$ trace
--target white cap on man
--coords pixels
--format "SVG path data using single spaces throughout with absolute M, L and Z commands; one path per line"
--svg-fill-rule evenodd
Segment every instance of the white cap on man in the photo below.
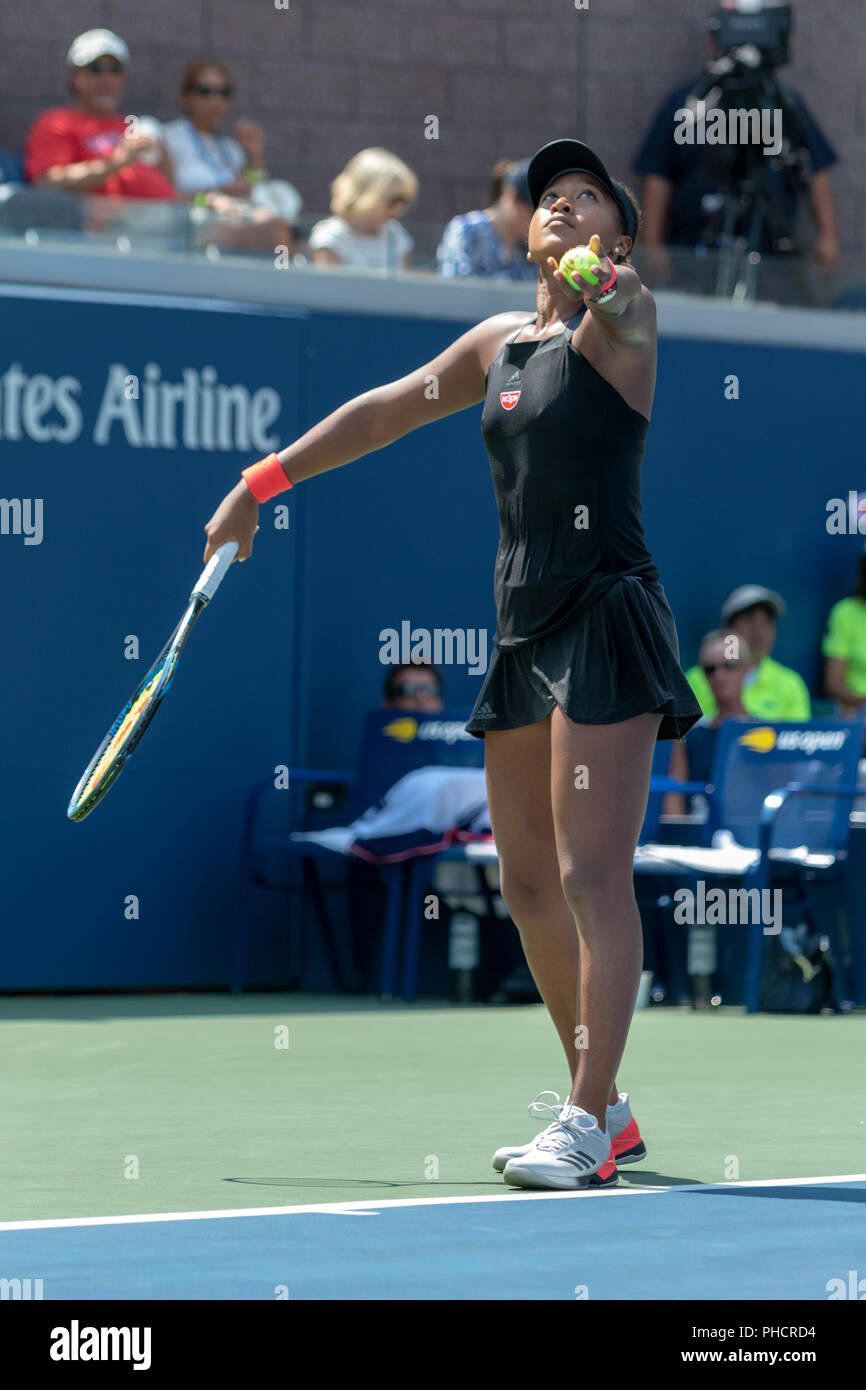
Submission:
M 69 66 L 81 68 L 87 66 L 102 56 L 111 56 L 125 66 L 129 63 L 130 55 L 126 43 L 115 33 L 107 29 L 99 28 L 86 31 L 74 39 L 68 51 L 67 62 Z
M 736 615 L 758 604 L 764 604 L 771 609 L 777 618 L 785 615 L 787 609 L 784 601 L 778 593 L 762 586 L 751 584 L 747 584 L 737 588 L 730 593 L 722 606 L 721 620 L 724 624 Z

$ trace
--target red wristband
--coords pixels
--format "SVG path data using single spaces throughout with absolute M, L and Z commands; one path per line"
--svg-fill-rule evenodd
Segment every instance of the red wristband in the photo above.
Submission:
M 611 273 L 610 277 L 606 283 L 600 287 L 600 293 L 596 296 L 590 296 L 584 295 L 584 299 L 588 299 L 592 303 L 600 303 L 612 293 L 617 279 L 617 272 L 615 263 L 611 260 Z
M 242 476 L 255 499 L 260 503 L 264 503 L 279 493 L 294 485 L 287 477 L 280 464 L 276 453 L 271 453 L 266 458 L 242 471 Z

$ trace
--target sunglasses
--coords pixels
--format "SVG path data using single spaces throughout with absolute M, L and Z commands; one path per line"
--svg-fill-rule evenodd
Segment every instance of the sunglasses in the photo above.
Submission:
M 426 695 L 438 695 L 438 686 L 433 682 L 408 682 L 396 687 L 394 693 L 399 696 Z
M 737 660 L 733 660 L 716 664 L 708 664 L 701 666 L 705 675 L 710 676 L 719 670 L 735 669 L 743 666 L 744 662 Z
M 124 71 L 123 65 L 116 61 L 102 62 L 98 60 L 87 65 L 87 70 L 96 75 L 121 75 Z
M 195 84 L 186 88 L 186 92 L 190 92 L 202 97 L 217 96 L 226 100 L 230 99 L 234 93 L 234 88 L 231 86 L 211 87 L 203 84 Z

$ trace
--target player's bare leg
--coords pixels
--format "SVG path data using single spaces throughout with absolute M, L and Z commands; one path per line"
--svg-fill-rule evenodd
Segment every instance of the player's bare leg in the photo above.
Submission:
M 514 730 L 485 734 L 485 762 L 489 809 L 499 858 L 501 894 L 517 927 L 529 969 L 553 1021 L 567 1057 L 570 1079 L 574 1080 L 577 1063 L 575 1036 L 578 1018 L 580 950 L 574 916 L 564 896 L 556 848 L 551 793 L 551 717 L 544 721 Z M 614 1105 L 618 1098 L 615 1084 L 611 1086 L 609 1101 Z
M 643 951 L 641 922 L 633 887 L 633 855 L 646 809 L 653 753 L 661 715 L 646 714 L 612 725 L 582 725 L 569 720 L 558 707 L 551 716 L 551 795 L 561 886 L 577 925 L 579 941 L 579 1017 L 587 1035 L 579 1047 L 571 1102 L 594 1116 L 605 1128 L 605 1110 L 623 1053 L 639 985 Z M 587 769 L 586 786 L 576 786 L 575 768 Z

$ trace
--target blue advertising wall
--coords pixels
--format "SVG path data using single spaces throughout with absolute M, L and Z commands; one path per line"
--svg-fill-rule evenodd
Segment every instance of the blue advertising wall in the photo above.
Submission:
M 141 749 L 107 799 L 79 826 L 65 819 L 68 798 L 100 738 L 170 634 L 202 565 L 205 523 L 252 453 L 261 454 L 267 438 L 239 450 L 236 421 L 227 440 L 208 433 L 205 384 L 271 388 L 279 396 L 273 439 L 298 431 L 303 318 L 138 304 L 13 297 L 3 299 L 2 497 L 43 499 L 43 537 L 38 545 L 12 534 L 0 536 L 4 678 L 0 692 L 3 939 L 0 988 L 97 988 L 225 981 L 243 799 L 255 774 L 292 758 L 294 606 L 287 602 L 294 556 L 286 531 L 271 535 L 252 565 L 234 566 L 191 637 L 172 689 Z M 148 444 L 147 364 L 154 364 L 163 382 L 182 383 L 184 371 L 194 372 L 186 428 L 178 417 L 175 448 Z M 17 422 L 8 374 L 10 364 L 46 384 Z M 272 397 L 249 403 L 244 424 L 255 428 L 274 409 Z M 140 378 L 138 402 L 111 386 L 113 365 L 118 379 Z M 51 390 L 67 407 L 37 411 Z M 130 636 L 138 638 L 140 660 L 125 659 Z
M 43 532 L 37 545 L 14 533 L 0 535 L 4 680 L 0 686 L 0 757 L 3 777 L 0 990 L 223 986 L 228 982 L 243 802 L 252 784 L 279 765 L 352 768 L 364 713 L 381 699 L 380 633 L 386 628 L 474 629 L 493 637 L 492 576 L 497 520 L 476 407 L 297 488 L 263 508 L 253 560 L 233 569 L 194 632 L 167 702 L 116 788 L 82 825 L 66 821 L 66 802 L 95 746 L 166 638 L 201 567 L 205 523 L 247 463 L 286 443 L 348 398 L 427 362 L 468 325 L 392 317 L 273 311 L 221 303 L 19 291 L 0 294 L 0 497 L 43 501 Z M 664 339 L 644 476 L 646 533 L 678 622 L 684 666 L 733 585 L 753 580 L 781 590 L 789 605 L 775 653 L 819 691 L 821 631 L 830 605 L 850 590 L 863 539 L 826 533 L 826 502 L 862 486 L 857 448 L 864 359 L 857 353 Z M 262 893 L 257 910 L 259 984 L 286 978 L 286 902 Z M 444 670 L 449 706 L 470 706 L 481 677 L 451 665 Z M 289 505 L 289 530 L 274 528 L 274 507 Z M 739 400 L 725 400 L 725 378 L 739 378 Z M 126 659 L 130 636 L 139 639 L 139 660 Z

